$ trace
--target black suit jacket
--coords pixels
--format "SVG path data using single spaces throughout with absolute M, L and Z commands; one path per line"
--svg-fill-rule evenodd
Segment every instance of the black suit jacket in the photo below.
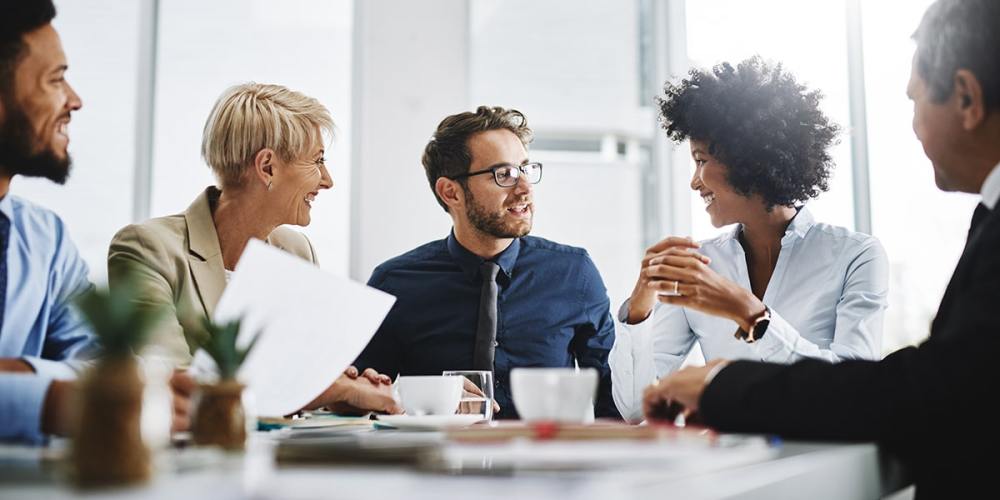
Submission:
M 770 433 L 790 438 L 875 441 L 907 463 L 915 479 L 918 498 L 945 497 L 960 498 L 972 492 L 991 497 L 999 496 L 993 473 L 1000 473 L 1000 403 L 1000 276 L 1000 207 L 996 207 L 972 232 L 942 300 L 928 339 L 917 347 L 904 348 L 879 361 L 846 361 L 836 364 L 813 360 L 784 365 L 738 361 L 724 368 L 708 386 L 699 401 L 704 422 L 722 431 Z

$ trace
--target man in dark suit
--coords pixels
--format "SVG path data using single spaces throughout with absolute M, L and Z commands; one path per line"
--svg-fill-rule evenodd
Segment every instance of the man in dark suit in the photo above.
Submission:
M 940 305 L 928 339 L 919 346 L 902 349 L 879 361 L 847 361 L 835 364 L 812 360 L 789 365 L 715 360 L 705 366 L 683 370 L 647 388 L 644 399 L 646 417 L 656 419 L 665 403 L 678 403 L 690 411 L 698 411 L 705 423 L 721 431 L 767 433 L 802 439 L 873 440 L 905 462 L 914 474 L 918 498 L 997 495 L 993 477 L 1000 452 L 1000 414 L 995 399 L 1000 396 L 1000 216 L 1000 59 L 1000 2 L 993 0 L 938 0 L 928 10 L 914 36 L 917 46 L 907 92 L 914 105 L 913 128 L 934 168 L 936 183 L 943 190 L 982 194 L 982 202 L 975 211 L 965 248 Z

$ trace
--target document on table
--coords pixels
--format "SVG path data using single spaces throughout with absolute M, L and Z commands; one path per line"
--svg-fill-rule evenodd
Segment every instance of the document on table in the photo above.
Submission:
M 780 450 L 769 445 L 763 437 L 726 435 L 723 439 L 713 442 L 688 436 L 679 436 L 675 439 L 660 439 L 648 441 L 615 440 L 573 441 L 536 441 L 520 439 L 501 443 L 448 443 L 434 459 L 437 463 L 429 464 L 431 469 L 462 469 L 470 472 L 482 467 L 494 471 L 509 470 L 577 470 L 600 469 L 631 469 L 652 468 L 661 473 L 669 471 L 707 472 L 711 470 L 757 462 L 773 458 Z
M 302 259 L 251 238 L 216 308 L 213 320 L 219 324 L 242 318 L 238 346 L 246 346 L 255 335 L 260 336 L 237 376 L 251 390 L 257 415 L 276 417 L 296 412 L 324 391 L 357 357 L 372 337 L 395 301 L 393 296 L 359 283 L 329 273 Z M 196 374 L 216 371 L 214 363 L 204 351 L 198 351 L 191 367 Z

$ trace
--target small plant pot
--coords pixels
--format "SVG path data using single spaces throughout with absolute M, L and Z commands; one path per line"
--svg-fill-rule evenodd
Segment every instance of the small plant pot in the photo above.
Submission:
M 242 401 L 242 397 L 245 386 L 233 380 L 225 380 L 216 384 L 200 386 L 200 394 L 191 427 L 192 439 L 196 445 L 212 445 L 221 447 L 228 450 L 244 450 L 246 439 L 246 415 Z
M 147 481 L 151 475 L 150 453 L 142 439 L 140 426 L 143 394 L 143 385 L 136 360 L 130 356 L 119 358 L 109 358 L 98 362 L 81 381 L 80 412 L 72 447 L 72 476 L 76 484 L 83 488 L 96 488 L 135 484 Z

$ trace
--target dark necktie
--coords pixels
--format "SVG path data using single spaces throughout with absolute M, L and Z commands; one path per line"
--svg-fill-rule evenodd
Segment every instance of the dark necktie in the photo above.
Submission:
M 496 279 L 500 267 L 494 262 L 486 261 L 480 267 L 480 274 L 482 281 L 478 320 L 473 359 L 473 368 L 477 370 L 484 370 L 493 371 L 497 329 L 497 309 L 498 287 Z
M 983 203 L 979 203 L 976 208 L 973 215 L 971 224 L 970 229 L 970 233 L 976 229 L 989 213 L 991 211 Z
M 966 248 L 973 239 L 981 225 L 981 224 L 986 218 L 989 215 L 990 211 L 983 203 L 979 203 L 976 208 L 973 215 L 968 234 L 966 245 Z
M 7 251 L 9 238 L 10 220 L 2 213 L 0 213 L 0 329 L 2 329 L 4 317 L 7 285 Z

